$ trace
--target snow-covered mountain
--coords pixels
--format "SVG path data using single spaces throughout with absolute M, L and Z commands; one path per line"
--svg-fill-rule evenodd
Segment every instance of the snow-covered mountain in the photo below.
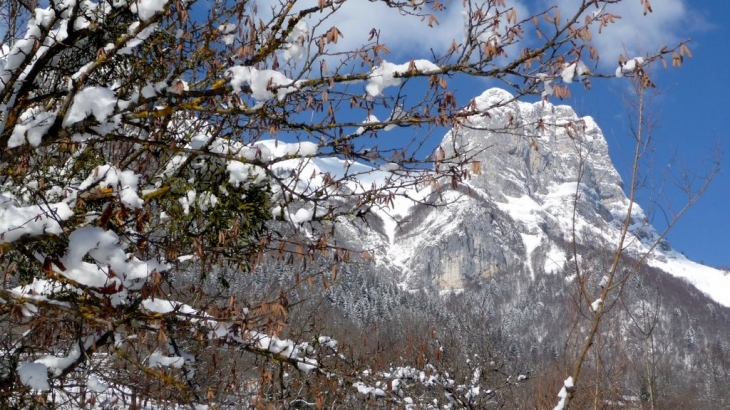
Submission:
M 522 398 L 529 386 L 539 385 L 551 374 L 562 384 L 566 365 L 579 352 L 594 316 L 591 311 L 611 264 L 629 206 L 624 184 L 608 156 L 608 147 L 599 127 L 591 118 L 579 118 L 571 108 L 541 102 L 533 104 L 516 101 L 504 90 L 490 89 L 474 100 L 474 107 L 490 114 L 474 116 L 447 133 L 433 156 L 438 167 L 456 167 L 464 161 L 448 160 L 458 154 L 479 162 L 469 166 L 470 176 L 459 180 L 425 180 L 412 188 L 392 188 L 398 195 L 386 204 L 361 206 L 374 212 L 347 212 L 332 227 L 338 245 L 351 249 L 375 250 L 375 259 L 356 254 L 323 282 L 323 287 L 295 287 L 302 277 L 326 276 L 333 258 L 320 257 L 320 263 L 293 266 L 281 258 L 266 259 L 248 276 L 221 268 L 219 275 L 230 279 L 231 288 L 243 295 L 276 295 L 281 284 L 292 283 L 291 299 L 302 305 L 291 313 L 292 323 L 309 320 L 309 312 L 319 309 L 326 311 L 328 336 L 382 348 L 402 361 L 413 340 L 421 336 L 426 342 L 413 352 L 421 359 L 431 349 L 450 358 L 434 364 L 484 387 L 523 385 L 513 392 Z M 647 400 L 646 383 L 654 383 L 667 400 L 665 408 L 725 408 L 725 373 L 730 332 L 730 277 L 724 272 L 689 261 L 671 247 L 650 224 L 640 206 L 633 204 L 625 250 L 618 272 L 620 291 L 612 292 L 603 302 L 610 314 L 600 325 L 600 339 L 593 351 L 600 351 L 601 364 L 617 372 L 605 375 L 606 385 L 621 398 Z M 386 183 L 387 178 L 413 178 L 407 171 L 376 168 L 335 158 L 295 160 L 282 165 L 282 175 L 292 175 L 292 184 L 310 175 L 300 186 L 313 187 L 320 183 L 316 175 L 354 176 L 329 202 L 350 210 L 348 192 L 394 185 Z M 289 209 L 291 224 L 277 220 L 276 231 L 287 235 L 310 235 L 317 222 L 301 222 L 300 209 Z M 686 396 L 704 399 L 687 405 L 670 402 L 672 398 Z M 627 277 L 637 259 L 651 251 L 642 267 Z M 283 165 L 306 171 L 292 173 Z M 528 408 L 551 408 L 542 403 Z
M 447 132 L 437 156 L 468 155 L 480 164 L 481 171 L 455 184 L 428 185 L 407 194 L 412 198 L 427 198 L 444 206 L 428 206 L 402 199 L 391 209 L 375 211 L 380 219 L 364 226 L 344 228 L 346 242 L 377 249 L 379 266 L 397 277 L 401 287 L 412 290 L 421 289 L 457 290 L 479 285 L 486 279 L 502 271 L 527 273 L 533 281 L 541 275 L 565 275 L 570 282 L 572 273 L 572 244 L 576 242 L 578 258 L 587 250 L 615 251 L 629 206 L 623 181 L 610 160 L 607 143 L 597 123 L 591 117 L 578 117 L 571 107 L 543 102 L 527 103 L 514 100 L 512 94 L 500 89 L 489 89 L 474 100 L 473 106 L 489 114 L 471 116 L 462 126 Z M 677 252 L 652 227 L 640 206 L 634 202 L 624 256 L 636 259 L 651 251 L 646 264 L 688 282 L 718 303 L 730 308 L 730 274 L 693 262 Z M 494 106 L 508 101 L 512 101 L 498 109 Z M 453 166 L 446 162 L 436 165 L 443 167 Z

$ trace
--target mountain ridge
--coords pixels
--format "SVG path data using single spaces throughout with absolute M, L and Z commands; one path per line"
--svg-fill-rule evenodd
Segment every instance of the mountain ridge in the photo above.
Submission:
M 579 246 L 613 249 L 616 245 L 628 210 L 629 201 L 623 190 L 624 184 L 608 153 L 608 145 L 597 123 L 590 117 L 579 117 L 571 107 L 544 102 L 530 103 L 518 101 L 506 90 L 491 88 L 476 98 L 471 105 L 489 114 L 469 116 L 463 125 L 447 132 L 440 146 L 443 157 L 470 156 L 480 164 L 481 171 L 455 185 L 428 186 L 404 194 L 412 198 L 436 197 L 436 207 L 424 206 L 402 198 L 389 209 L 377 208 L 375 214 L 380 218 L 382 231 L 367 239 L 367 245 L 379 249 L 382 256 L 378 260 L 390 270 L 398 272 L 400 286 L 407 289 L 433 287 L 442 290 L 459 290 L 489 277 L 501 269 L 525 269 L 533 281 L 539 274 L 553 274 L 562 270 L 572 257 L 564 248 L 575 240 Z M 636 260 L 653 248 L 646 264 L 686 281 L 722 305 L 730 307 L 730 278 L 725 272 L 692 262 L 674 250 L 651 225 L 642 208 L 634 202 L 624 253 Z M 454 165 L 444 160 L 436 166 L 447 167 Z

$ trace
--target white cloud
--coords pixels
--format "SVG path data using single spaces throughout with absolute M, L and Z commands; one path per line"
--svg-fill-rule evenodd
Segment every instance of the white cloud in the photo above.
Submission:
M 447 9 L 434 12 L 427 3 L 421 10 L 407 9 L 421 15 L 434 14 L 438 20 L 429 27 L 429 19 L 421 16 L 402 13 L 381 1 L 349 0 L 342 3 L 330 17 L 331 7 L 320 13 L 313 13 L 308 22 L 309 27 L 314 27 L 319 20 L 327 16 L 314 35 L 321 35 L 335 25 L 343 35 L 335 46 L 329 48 L 330 51 L 351 51 L 359 48 L 368 43 L 368 39 L 373 28 L 380 31 L 380 41 L 392 52 L 382 57 L 398 63 L 408 59 L 429 58 L 434 54 L 441 55 L 446 53 L 454 40 L 459 45 L 464 39 L 464 20 L 462 14 L 466 9 L 461 1 L 451 1 L 443 2 Z M 270 10 L 272 5 L 278 5 L 278 0 L 259 0 L 259 10 Z M 520 1 L 511 1 L 508 5 L 517 9 L 518 15 L 525 17 L 527 12 Z M 311 6 L 313 2 L 301 2 L 300 8 Z
M 401 15 L 396 11 L 388 8 L 385 4 L 380 2 L 356 1 L 351 0 L 343 4 L 341 8 L 328 23 L 337 26 L 342 32 L 344 36 L 341 50 L 352 50 L 367 43 L 370 31 L 374 28 L 380 31 L 381 42 L 391 49 L 394 54 L 407 50 L 409 53 L 418 54 L 413 58 L 429 56 L 431 47 L 438 53 L 446 51 L 453 40 L 460 41 L 463 36 L 462 19 L 455 7 L 449 7 L 445 13 L 438 13 L 439 24 L 433 24 L 430 28 L 427 21 L 422 21 L 420 16 Z
M 352 51 L 368 43 L 368 38 L 372 29 L 380 30 L 380 41 L 394 53 L 407 49 L 410 54 L 428 55 L 430 48 L 445 52 L 453 39 L 460 41 L 463 34 L 461 18 L 455 7 L 449 7 L 445 13 L 438 13 L 439 24 L 428 28 L 428 20 L 422 21 L 420 16 L 402 15 L 396 10 L 392 10 L 382 2 L 372 2 L 364 0 L 351 0 L 341 3 L 336 11 L 330 15 L 332 8 L 319 12 L 313 13 L 308 21 L 309 27 L 314 27 L 320 19 L 327 18 L 316 30 L 315 35 L 321 35 L 334 26 L 344 35 L 338 39 L 338 43 L 327 49 L 334 51 Z M 278 0 L 261 0 L 259 10 L 270 10 L 271 5 L 278 4 Z M 300 8 L 313 6 L 308 2 L 300 2 Z
M 610 67 L 617 65 L 618 56 L 622 54 L 629 58 L 638 55 L 643 55 L 653 53 L 665 46 L 672 46 L 689 37 L 692 31 L 702 24 L 700 15 L 691 9 L 687 0 L 667 0 L 655 1 L 651 3 L 653 12 L 644 15 L 643 6 L 639 0 L 624 0 L 619 3 L 606 6 L 606 11 L 621 16 L 615 23 L 603 28 L 599 35 L 597 25 L 593 33 L 592 45 L 598 50 L 601 57 L 601 66 Z M 561 9 L 562 15 L 566 16 L 571 8 L 575 8 L 576 0 L 558 0 L 557 3 Z M 545 4 L 556 4 L 552 1 Z M 589 9 L 590 14 L 595 10 Z
M 433 54 L 442 56 L 455 40 L 458 45 L 464 41 L 464 16 L 465 7 L 461 0 L 442 1 L 447 6 L 444 11 L 434 12 L 439 22 L 431 27 L 420 16 L 408 15 L 387 6 L 384 1 L 346 0 L 337 5 L 337 10 L 333 12 L 331 8 L 313 13 L 307 21 L 308 28 L 318 37 L 335 25 L 342 34 L 337 43 L 328 45 L 329 52 L 348 52 L 362 47 L 366 44 L 373 28 L 380 31 L 380 41 L 392 52 L 379 55 L 389 62 L 400 64 L 412 59 L 431 59 Z M 591 43 L 600 53 L 600 71 L 611 73 L 615 71 L 619 55 L 624 54 L 627 58 L 654 53 L 666 45 L 670 47 L 687 38 L 699 28 L 708 26 L 705 20 L 688 0 L 655 0 L 652 4 L 653 12 L 644 16 L 642 3 L 638 0 L 623 0 L 618 3 L 608 5 L 606 11 L 622 16 L 599 33 L 596 25 Z M 560 7 L 562 21 L 567 21 L 580 2 L 576 0 L 540 0 L 532 2 L 521 0 L 505 0 L 506 6 L 516 8 L 518 20 L 526 19 L 534 13 L 542 11 L 556 5 Z M 534 47 L 543 41 L 536 36 L 531 21 L 524 26 L 525 38 L 518 44 L 507 48 L 507 60 L 517 57 L 522 47 Z M 272 7 L 280 9 L 280 0 L 258 0 L 259 17 L 265 20 Z M 317 0 L 303 0 L 296 3 L 293 13 L 302 8 L 314 6 Z M 340 57 L 334 56 L 326 59 L 331 70 L 336 67 Z M 423 10 L 413 11 L 424 15 L 432 12 L 428 3 Z M 471 5 L 483 4 L 481 0 L 470 0 Z M 499 64 L 503 58 L 498 58 L 494 63 Z M 500 32 L 507 26 L 502 22 Z M 587 12 L 592 13 L 596 10 L 592 7 Z M 541 17 L 540 23 L 546 25 Z
M 328 18 L 316 29 L 319 36 L 335 25 L 343 35 L 331 50 L 350 51 L 365 45 L 373 27 L 380 31 L 381 42 L 389 48 L 392 53 L 386 59 L 430 58 L 432 49 L 437 55 L 445 53 L 453 41 L 461 43 L 464 37 L 464 22 L 462 14 L 465 9 L 462 1 L 443 2 L 447 10 L 434 12 L 440 24 L 430 27 L 420 16 L 406 15 L 390 8 L 383 1 L 347 0 L 338 5 L 339 9 L 330 15 L 331 8 L 313 14 L 307 24 L 313 28 L 319 19 Z M 603 28 L 600 35 L 596 25 L 592 42 L 601 55 L 601 64 L 609 68 L 615 65 L 619 55 L 628 53 L 627 57 L 654 52 L 665 45 L 671 46 L 686 38 L 704 22 L 699 14 L 691 9 L 688 0 L 655 0 L 652 4 L 653 12 L 644 15 L 640 0 L 625 0 L 607 6 L 607 11 L 622 16 L 615 23 Z M 520 19 L 528 17 L 528 13 L 540 11 L 557 4 L 561 10 L 562 20 L 566 20 L 577 5 L 577 0 L 544 0 L 528 9 L 523 1 L 509 1 L 505 4 L 517 10 Z M 259 14 L 279 5 L 279 0 L 259 0 Z M 538 41 L 529 24 L 525 28 L 530 44 Z M 312 7 L 316 1 L 298 1 L 297 8 Z M 426 5 L 419 13 L 431 13 L 430 6 Z M 508 49 L 511 58 L 516 51 Z

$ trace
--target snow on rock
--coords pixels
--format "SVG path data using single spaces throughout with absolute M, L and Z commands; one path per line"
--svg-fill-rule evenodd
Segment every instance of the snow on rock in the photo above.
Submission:
M 51 390 L 48 381 L 47 370 L 46 366 L 40 363 L 34 363 L 24 362 L 19 364 L 17 371 L 19 377 L 22 384 L 33 389 L 45 391 Z
M 507 91 L 499 88 L 490 88 L 478 96 L 474 100 L 477 110 L 482 111 L 493 108 L 493 106 L 502 104 L 513 100 L 514 96 Z
M 544 267 L 544 271 L 547 273 L 557 273 L 563 269 L 567 261 L 567 257 L 565 253 L 556 246 L 552 245 L 550 249 L 546 255 Z
M 481 114 L 472 115 L 469 119 L 474 126 L 479 126 L 488 124 L 495 127 L 505 127 L 509 126 L 509 122 L 508 115 L 518 107 L 513 95 L 506 91 L 498 88 L 491 88 L 474 98 L 469 108 L 476 111 Z M 488 113 L 488 119 L 483 117 L 482 113 Z
M 295 224 L 301 224 L 305 222 L 311 221 L 313 216 L 313 211 L 305 208 L 301 208 L 294 214 L 288 214 L 288 219 Z
M 434 73 L 439 71 L 440 67 L 433 63 L 427 60 L 412 60 L 410 62 L 398 65 L 384 61 L 372 70 L 369 76 L 369 82 L 365 89 L 370 97 L 376 97 L 382 94 L 384 89 L 391 86 L 398 86 L 401 82 L 400 76 L 413 72 L 420 72 L 426 74 Z
M 534 274 L 561 272 L 572 257 L 564 249 L 575 237 L 579 244 L 592 248 L 615 249 L 631 204 L 630 227 L 624 244 L 626 256 L 640 257 L 657 245 L 647 259 L 649 265 L 686 281 L 720 304 L 730 307 L 730 274 L 690 261 L 670 248 L 651 225 L 648 217 L 638 204 L 632 204 L 625 195 L 623 181 L 611 161 L 606 140 L 596 122 L 591 117 L 579 117 L 571 107 L 543 102 L 529 103 L 517 100 L 508 91 L 492 88 L 476 97 L 467 109 L 477 113 L 469 116 L 470 127 L 454 128 L 447 133 L 439 148 L 444 151 L 439 157 L 448 158 L 467 153 L 482 164 L 482 172 L 461 183 L 458 189 L 439 189 L 439 199 L 448 205 L 427 210 L 412 206 L 416 201 L 404 201 L 402 207 L 371 208 L 383 223 L 383 231 L 365 235 L 353 230 L 351 235 L 360 235 L 367 247 L 383 249 L 385 254 L 376 261 L 399 274 L 398 284 L 410 290 L 437 285 L 440 290 L 458 288 L 463 278 L 482 280 L 496 271 L 483 260 L 492 259 L 499 262 L 498 269 L 517 267 Z M 425 199 L 429 192 L 422 186 L 399 192 L 400 197 Z M 639 57 L 624 64 L 625 70 L 634 70 L 643 61 Z M 582 71 L 578 62 L 574 67 L 565 67 L 574 77 Z M 475 249 L 485 256 L 476 263 L 470 261 Z M 566 272 L 566 283 L 575 282 L 576 276 Z M 395 169 L 395 164 L 382 164 L 381 170 Z M 481 219 L 490 220 L 489 225 L 480 223 Z M 499 236 L 490 236 L 490 232 L 500 232 Z M 448 167 L 449 163 L 442 160 L 441 165 Z
M 386 212 L 376 212 L 385 223 L 382 244 L 373 242 L 373 246 L 383 246 L 388 255 L 380 260 L 402 273 L 406 286 L 427 286 L 445 283 L 442 279 L 454 272 L 453 278 L 484 278 L 491 274 L 492 265 L 471 263 L 464 247 L 481 247 L 483 253 L 503 266 L 518 266 L 534 274 L 538 272 L 554 273 L 563 270 L 569 257 L 563 249 L 575 237 L 579 243 L 587 246 L 612 248 L 617 244 L 630 202 L 625 196 L 622 179 L 611 162 L 606 141 L 594 120 L 589 117 L 579 117 L 571 107 L 543 102 L 531 103 L 515 100 L 513 95 L 503 89 L 489 89 L 477 96 L 465 109 L 478 112 L 469 116 L 470 127 L 455 128 L 448 132 L 441 144 L 441 157 L 448 158 L 469 153 L 482 164 L 482 173 L 460 184 L 468 190 L 462 195 L 453 190 L 456 196 L 448 206 L 430 211 L 419 210 L 418 223 L 411 223 L 407 232 L 399 234 L 397 220 L 409 221 L 411 212 L 407 207 L 395 219 Z M 648 261 L 668 273 L 685 278 L 720 303 L 730 305 L 730 285 L 724 273 L 672 256 L 668 243 L 661 242 Z M 632 256 L 643 255 L 660 238 L 641 209 L 633 204 L 626 253 Z M 500 210 L 489 212 L 490 226 L 474 222 L 473 218 L 484 213 L 471 212 L 472 207 Z M 573 67 L 564 67 L 572 80 L 584 70 L 576 61 Z M 430 271 L 422 281 L 409 279 L 414 271 Z M 429 244 L 418 241 L 428 231 Z M 441 198 L 449 199 L 450 191 L 440 192 Z M 500 237 L 491 237 L 490 232 L 504 232 Z M 451 165 L 442 160 L 443 167 Z M 441 254 L 450 256 L 423 256 Z
M 496 202 L 497 206 L 504 212 L 523 224 L 528 232 L 537 232 L 541 223 L 543 222 L 545 218 L 541 207 L 534 199 L 527 195 L 524 195 L 520 197 L 515 197 L 505 196 L 505 202 Z
M 543 241 L 542 235 L 534 235 L 522 233 L 521 236 L 525 247 L 526 255 L 525 254 L 526 263 L 531 274 L 531 277 L 534 281 L 535 277 L 535 273 L 534 268 L 532 262 L 532 254 L 540 245 Z

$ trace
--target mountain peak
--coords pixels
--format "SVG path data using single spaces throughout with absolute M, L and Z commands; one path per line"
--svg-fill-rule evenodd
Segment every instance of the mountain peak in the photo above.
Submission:
M 478 110 L 483 111 L 488 109 L 496 105 L 510 101 L 514 99 L 514 96 L 509 92 L 503 89 L 494 87 L 486 90 L 479 96 L 474 99 L 475 107 Z
M 470 116 L 464 124 L 448 132 L 441 144 L 447 155 L 457 154 L 473 157 L 482 164 L 483 175 L 474 178 L 497 197 L 531 195 L 538 193 L 546 194 L 549 185 L 570 182 L 581 182 L 597 192 L 603 201 L 625 201 L 622 180 L 610 160 L 607 143 L 595 121 L 590 117 L 579 117 L 571 107 L 564 105 L 554 105 L 543 101 L 532 103 L 518 101 L 507 91 L 492 87 L 474 99 L 474 108 L 483 113 Z
M 442 187 L 437 194 L 444 205 L 437 207 L 418 206 L 402 207 L 397 225 L 390 219 L 387 242 L 383 246 L 389 268 L 402 272 L 401 286 L 411 289 L 430 287 L 442 289 L 459 289 L 480 283 L 498 272 L 527 271 L 533 280 L 542 275 L 569 271 L 567 263 L 573 256 L 565 250 L 575 240 L 581 248 L 612 252 L 617 245 L 631 203 L 623 191 L 623 183 L 609 156 L 608 145 L 599 127 L 591 117 L 579 117 L 571 107 L 543 102 L 529 103 L 516 100 L 508 91 L 492 87 L 474 99 L 472 109 L 482 112 L 471 116 L 446 134 L 441 145 L 447 157 L 464 156 L 480 162 L 481 172 L 453 187 Z M 636 258 L 652 251 L 646 263 L 672 275 L 683 278 L 720 303 L 730 307 L 729 295 L 717 294 L 718 284 L 730 285 L 730 276 L 711 268 L 700 268 L 672 250 L 668 243 L 660 237 L 639 205 L 634 203 L 631 209 L 630 228 L 623 255 Z M 453 166 L 442 162 L 439 166 Z

